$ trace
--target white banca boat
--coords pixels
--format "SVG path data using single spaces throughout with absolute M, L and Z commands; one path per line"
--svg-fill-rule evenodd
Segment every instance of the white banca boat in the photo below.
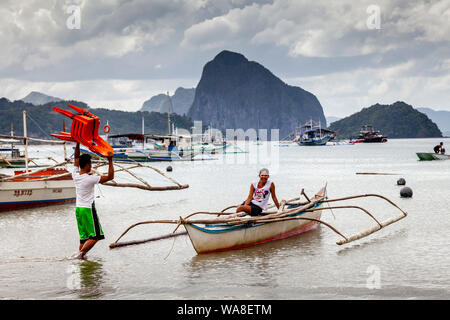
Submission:
M 407 213 L 390 200 L 380 195 L 374 194 L 359 195 L 336 199 L 327 199 L 325 186 L 312 198 L 310 200 L 302 190 L 301 195 L 305 196 L 307 202 L 300 202 L 300 197 L 286 201 L 282 201 L 277 211 L 269 211 L 260 216 L 242 216 L 242 213 L 231 213 L 227 211 L 238 206 L 230 206 L 219 212 L 197 212 L 176 220 L 154 220 L 139 222 L 127 228 L 117 240 L 110 244 L 110 248 L 143 243 L 188 234 L 196 253 L 201 254 L 238 249 L 299 235 L 315 228 L 320 225 L 324 225 L 336 233 L 342 238 L 336 242 L 339 246 L 362 238 L 374 233 L 389 225 L 406 217 Z M 358 209 L 369 216 L 376 224 L 366 230 L 351 236 L 346 236 L 321 219 L 322 211 L 334 209 Z M 363 197 L 377 197 L 383 199 L 401 211 L 401 215 L 382 222 L 378 220 L 367 210 L 358 206 L 324 206 L 325 203 L 354 199 Z M 122 237 L 133 228 L 139 225 L 156 223 L 173 224 L 177 225 L 173 233 L 148 239 L 134 241 L 118 242 Z M 215 215 L 216 217 L 208 219 L 195 219 L 195 215 Z M 187 231 L 174 233 L 182 224 Z
M 24 137 L 12 137 L 12 139 L 25 141 L 24 148 L 24 164 L 25 170 L 21 171 L 15 171 L 13 175 L 0 174 L 0 211 L 5 211 L 36 207 L 66 203 L 75 201 L 75 186 L 69 172 L 64 168 L 55 168 L 64 165 L 66 162 L 31 171 L 28 166 L 28 142 L 31 141 L 49 143 L 66 144 L 62 141 L 36 139 L 27 137 L 26 126 L 26 111 L 23 112 L 24 130 Z

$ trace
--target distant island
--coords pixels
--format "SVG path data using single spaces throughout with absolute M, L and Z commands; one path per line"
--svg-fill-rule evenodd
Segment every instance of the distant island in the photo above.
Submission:
M 315 95 L 299 87 L 291 86 L 285 83 L 259 63 L 249 60 L 241 54 L 229 51 L 222 51 L 204 66 L 201 78 L 197 86 L 193 103 L 187 115 L 193 120 L 200 120 L 205 124 L 209 124 L 213 127 L 220 130 L 240 128 L 246 130 L 250 128 L 259 129 L 280 129 L 279 136 L 282 139 L 312 117 L 316 121 L 320 120 L 322 124 L 326 126 L 326 121 L 321 104 Z
M 21 101 L 35 105 L 41 105 L 52 102 L 58 102 L 64 100 L 59 98 L 47 95 L 40 92 L 35 91 L 31 91 L 25 98 L 20 99 Z
M 450 135 L 450 111 L 436 110 L 429 108 L 417 108 L 417 110 L 427 115 L 431 120 L 437 124 L 439 128 L 445 136 L 449 137 Z
M 326 116 L 326 120 L 329 126 L 332 122 L 333 122 L 337 121 L 343 118 L 332 116 Z
M 14 127 L 15 135 L 21 136 L 23 132 L 22 110 L 26 110 L 33 120 L 27 122 L 27 130 L 29 136 L 40 138 L 51 138 L 49 133 L 55 133 L 62 130 L 63 119 L 65 120 L 66 130 L 70 132 L 71 120 L 52 110 L 52 107 L 56 106 L 61 108 L 68 109 L 68 104 L 72 104 L 88 110 L 101 118 L 101 126 L 105 126 L 107 120 L 111 128 L 110 134 L 138 133 L 142 132 L 142 117 L 144 117 L 145 127 L 145 132 L 156 134 L 167 134 L 168 130 L 167 125 L 167 113 L 151 112 L 130 112 L 97 108 L 90 108 L 86 103 L 78 101 L 67 101 L 51 102 L 41 105 L 36 106 L 19 100 L 12 102 L 5 98 L 0 98 L 0 134 L 10 134 L 11 122 Z M 189 130 L 194 125 L 188 117 L 172 114 L 170 119 L 177 127 Z M 102 129 L 98 133 L 103 134 Z
M 140 111 L 150 111 L 166 113 L 168 112 L 169 104 L 170 102 L 170 112 L 178 114 L 183 115 L 187 114 L 194 100 L 195 92 L 195 88 L 185 89 L 187 88 L 178 87 L 175 92 L 174 95 L 170 96 L 170 101 L 167 94 L 159 94 L 152 97 L 149 100 L 145 101 Z
M 360 111 L 347 117 L 332 123 L 329 128 L 337 133 L 339 138 L 354 138 L 358 136 L 360 130 L 363 125 L 371 125 L 380 131 L 389 138 L 415 138 L 438 137 L 442 137 L 442 134 L 437 125 L 425 115 L 404 102 L 399 101 L 389 105 L 376 104 L 368 108 L 364 108 Z

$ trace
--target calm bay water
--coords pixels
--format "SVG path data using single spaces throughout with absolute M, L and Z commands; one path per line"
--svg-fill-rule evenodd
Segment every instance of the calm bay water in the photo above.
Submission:
M 180 182 L 190 184 L 190 189 L 178 191 L 152 192 L 101 186 L 96 189 L 96 205 L 106 237 L 90 252 L 86 261 L 66 259 L 78 250 L 78 237 L 73 204 L 0 213 L 0 298 L 7 299 L 340 299 L 450 299 L 450 279 L 448 268 L 450 261 L 449 231 L 450 227 L 450 161 L 418 162 L 415 152 L 429 152 L 441 140 L 449 146 L 450 139 L 401 139 L 382 144 L 362 144 L 351 146 L 302 147 L 297 146 L 279 147 L 275 144 L 270 147 L 270 163 L 257 163 L 266 158 L 267 145 L 252 146 L 249 154 L 216 155 L 214 161 L 182 162 L 170 163 L 174 171 L 169 174 Z M 329 198 L 377 192 L 392 200 L 409 213 L 408 217 L 366 238 L 344 246 L 336 246 L 337 235 L 323 226 L 300 236 L 239 250 L 207 255 L 197 255 L 187 236 L 111 250 L 107 247 L 130 225 L 139 221 L 155 219 L 175 219 L 195 211 L 216 211 L 243 201 L 248 194 L 250 183 L 256 180 L 258 171 L 263 166 L 270 168 L 279 201 L 296 197 L 303 187 L 310 197 L 326 183 Z M 355 209 L 324 211 L 322 219 L 349 236 L 373 225 L 371 220 Z M 380 199 L 359 199 L 346 202 L 364 207 L 383 220 L 400 212 Z M 171 232 L 174 226 L 139 226 L 129 233 L 124 240 L 141 239 Z M 414 195 L 409 199 L 401 199 L 396 181 L 401 177 L 406 178 L 406 185 L 413 189 Z M 60 150 L 55 147 L 32 147 L 32 155 L 53 155 Z M 153 185 L 167 184 L 164 179 L 147 172 L 139 172 Z M 399 175 L 357 175 L 356 172 L 387 172 Z M 165 169 L 169 163 L 154 163 L 155 168 Z M 123 181 L 131 180 L 121 175 Z

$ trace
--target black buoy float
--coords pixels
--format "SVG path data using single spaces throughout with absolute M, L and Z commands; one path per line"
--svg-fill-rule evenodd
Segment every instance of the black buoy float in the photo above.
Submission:
M 397 185 L 405 185 L 406 183 L 405 179 L 403 178 L 401 178 L 397 180 Z
M 408 187 L 403 187 L 400 191 L 400 196 L 403 198 L 407 198 L 412 197 L 413 193 L 412 189 Z
M 172 172 L 173 168 L 170 166 L 169 165 L 166 169 L 167 172 Z

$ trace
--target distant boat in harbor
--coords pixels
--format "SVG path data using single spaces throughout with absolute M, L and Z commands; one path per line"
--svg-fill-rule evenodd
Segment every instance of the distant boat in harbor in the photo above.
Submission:
M 13 125 L 11 123 L 11 129 L 10 138 L 6 136 L 0 139 L 0 168 L 21 168 L 25 167 L 25 156 L 23 150 L 22 152 L 14 146 L 20 141 L 18 139 L 14 139 Z
M 115 161 L 134 162 L 168 161 L 187 160 L 191 160 L 202 151 L 198 150 L 194 150 L 192 146 L 192 139 L 190 136 L 174 135 L 163 135 L 141 134 L 134 133 L 132 134 L 126 134 L 109 136 L 108 141 L 111 145 L 114 151 L 113 160 Z M 82 148 L 80 152 L 89 154 L 95 159 L 101 158 L 94 153 Z
M 387 136 L 384 135 L 380 133 L 380 130 L 376 130 L 370 125 L 366 125 L 361 128 L 359 137 L 356 140 L 352 140 L 353 143 L 382 143 L 387 142 Z
M 17 148 L 12 147 L 0 146 L 0 168 L 21 168 L 25 167 L 25 157 L 23 153 Z M 0 141 L 0 142 L 0 143 L 4 141 Z
M 312 119 L 304 125 L 300 127 L 299 131 L 296 134 L 295 142 L 302 146 L 322 146 L 328 144 L 326 143 L 335 138 L 336 134 L 335 132 L 327 129 L 321 128 L 320 119 L 318 123 L 314 123 Z
M 446 154 L 438 153 L 434 153 L 434 152 L 432 153 L 416 153 L 417 157 L 418 155 L 419 160 L 423 161 L 442 160 L 448 160 L 450 159 L 450 155 Z

